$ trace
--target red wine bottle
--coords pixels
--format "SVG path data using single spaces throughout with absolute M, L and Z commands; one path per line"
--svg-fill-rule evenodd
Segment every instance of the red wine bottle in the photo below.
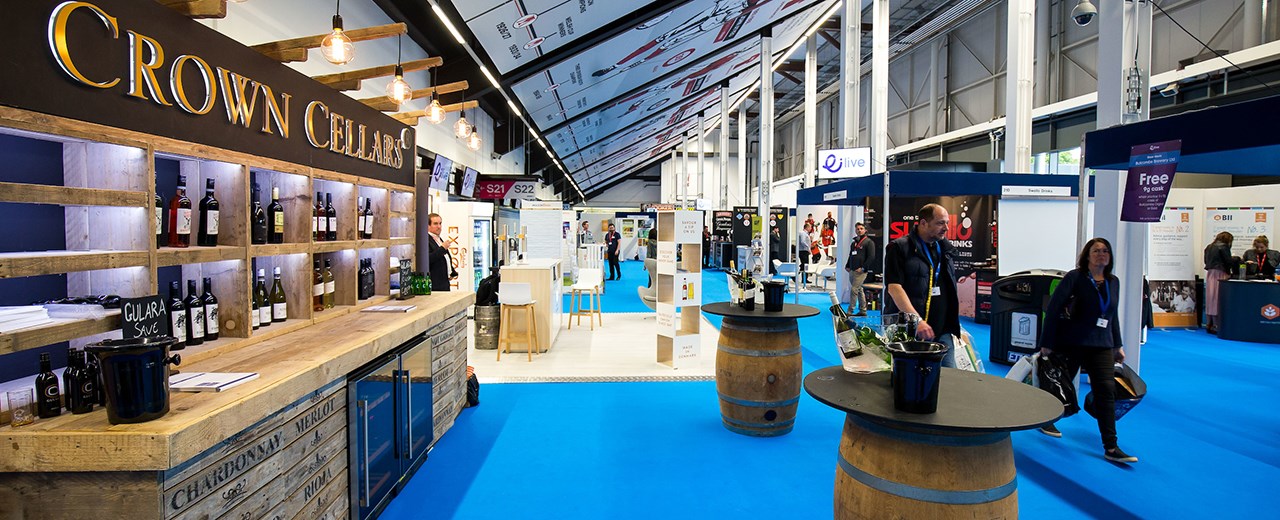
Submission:
M 327 240 L 327 231 L 328 227 L 327 220 L 327 213 L 324 206 L 321 192 L 316 191 L 316 204 L 314 209 L 313 224 L 313 241 L 322 241 Z
M 326 193 L 325 196 L 326 201 L 325 208 L 327 216 L 328 233 L 327 240 L 332 241 L 338 240 L 337 225 L 337 213 L 332 203 L 332 193 Z
M 200 223 L 197 235 L 197 245 L 207 247 L 217 246 L 219 226 L 219 203 L 214 194 L 215 179 L 207 179 L 205 197 L 199 202 Z
M 285 222 L 285 215 L 283 207 L 279 201 L 279 187 L 272 187 L 272 201 L 267 209 L 269 225 L 267 234 L 268 242 L 274 244 L 280 244 L 284 242 Z
M 169 238 L 168 243 L 169 247 L 178 247 L 182 248 L 189 247 L 192 227 L 192 207 L 190 199 L 186 196 L 186 179 L 185 175 L 179 175 L 175 197 L 170 201 L 169 214 Z
M 193 346 L 202 344 L 204 340 L 204 330 L 206 321 L 203 302 L 197 292 L 196 280 L 188 280 L 187 285 L 187 297 L 183 302 L 186 307 L 187 317 L 187 342 L 188 346 Z
M 256 183 L 252 186 L 252 196 L 253 202 L 251 214 L 252 222 L 252 226 L 251 230 L 252 234 L 251 238 L 252 244 L 266 244 L 268 240 L 268 227 L 266 214 L 260 202 L 260 189 Z
M 218 308 L 218 299 L 212 294 L 212 285 L 210 277 L 203 277 L 203 293 L 201 297 L 205 310 L 205 338 L 208 342 L 218 340 L 220 328 Z

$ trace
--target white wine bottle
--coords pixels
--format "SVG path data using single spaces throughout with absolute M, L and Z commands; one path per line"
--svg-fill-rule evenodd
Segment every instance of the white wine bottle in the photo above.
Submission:
M 280 267 L 276 266 L 273 272 L 274 276 L 274 280 L 270 295 L 271 313 L 272 321 L 277 323 L 286 321 L 287 317 L 287 305 L 285 292 L 282 285 Z
M 830 310 L 832 314 L 837 344 L 842 356 L 847 359 L 861 354 L 862 350 L 857 338 L 857 330 L 834 291 L 829 292 L 831 302 Z

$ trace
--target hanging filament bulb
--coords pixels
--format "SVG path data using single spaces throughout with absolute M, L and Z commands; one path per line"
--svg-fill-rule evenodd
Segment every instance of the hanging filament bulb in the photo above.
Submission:
M 466 141 L 466 144 L 469 149 L 473 151 L 479 151 L 481 147 L 482 142 L 481 138 L 473 125 L 471 128 L 471 132 L 469 136 Z
M 397 65 L 395 69 L 394 79 L 387 85 L 386 92 L 388 98 L 399 106 L 409 101 L 412 97 L 412 88 L 403 78 L 403 70 L 401 65 Z
M 343 31 L 343 25 L 341 15 L 334 14 L 333 19 L 333 31 L 323 39 L 320 47 L 322 54 L 326 60 L 334 64 L 341 65 L 349 63 L 354 57 L 354 47 L 352 41 Z
M 460 139 L 466 139 L 472 135 L 473 127 L 467 120 L 463 114 L 454 125 L 455 136 Z

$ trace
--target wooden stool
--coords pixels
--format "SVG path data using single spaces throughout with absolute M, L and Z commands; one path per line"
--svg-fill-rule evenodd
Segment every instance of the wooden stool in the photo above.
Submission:
M 589 318 L 589 324 L 593 331 L 597 318 L 603 326 L 601 307 L 602 305 L 600 291 L 603 281 L 603 270 L 596 268 L 585 268 L 580 270 L 579 282 L 571 287 L 571 300 L 568 329 L 572 329 L 574 319 L 576 315 L 579 326 L 581 317 L 585 315 Z M 588 303 L 588 309 L 582 310 L 582 296 L 587 295 Z
M 537 329 L 535 308 L 536 300 L 532 299 L 530 283 L 519 283 L 499 282 L 499 300 L 501 307 L 499 328 L 500 328 L 497 357 L 499 362 L 504 349 L 509 353 L 513 337 L 511 314 L 513 308 L 519 308 L 523 309 L 526 321 L 524 341 L 528 348 L 528 360 L 532 361 L 533 352 L 540 352 L 537 336 Z

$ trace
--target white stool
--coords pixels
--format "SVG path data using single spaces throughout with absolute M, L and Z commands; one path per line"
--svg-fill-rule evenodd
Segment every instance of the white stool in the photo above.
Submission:
M 575 316 L 580 326 L 580 318 L 585 315 L 589 318 L 589 324 L 593 330 L 597 318 L 603 326 L 601 307 L 600 287 L 603 283 L 603 271 L 599 268 L 584 268 L 580 270 L 578 283 L 571 287 L 571 300 L 568 329 L 572 328 Z M 588 301 L 588 308 L 583 311 L 582 298 L 586 294 Z
M 496 361 L 500 361 L 504 348 L 509 354 L 513 337 L 512 330 L 511 313 L 513 308 L 519 308 L 523 310 L 526 318 L 525 337 L 524 342 L 527 346 L 528 359 L 531 363 L 533 353 L 539 350 L 537 337 L 535 308 L 536 300 L 532 299 L 530 283 L 499 282 L 499 302 L 501 306 L 499 343 Z

